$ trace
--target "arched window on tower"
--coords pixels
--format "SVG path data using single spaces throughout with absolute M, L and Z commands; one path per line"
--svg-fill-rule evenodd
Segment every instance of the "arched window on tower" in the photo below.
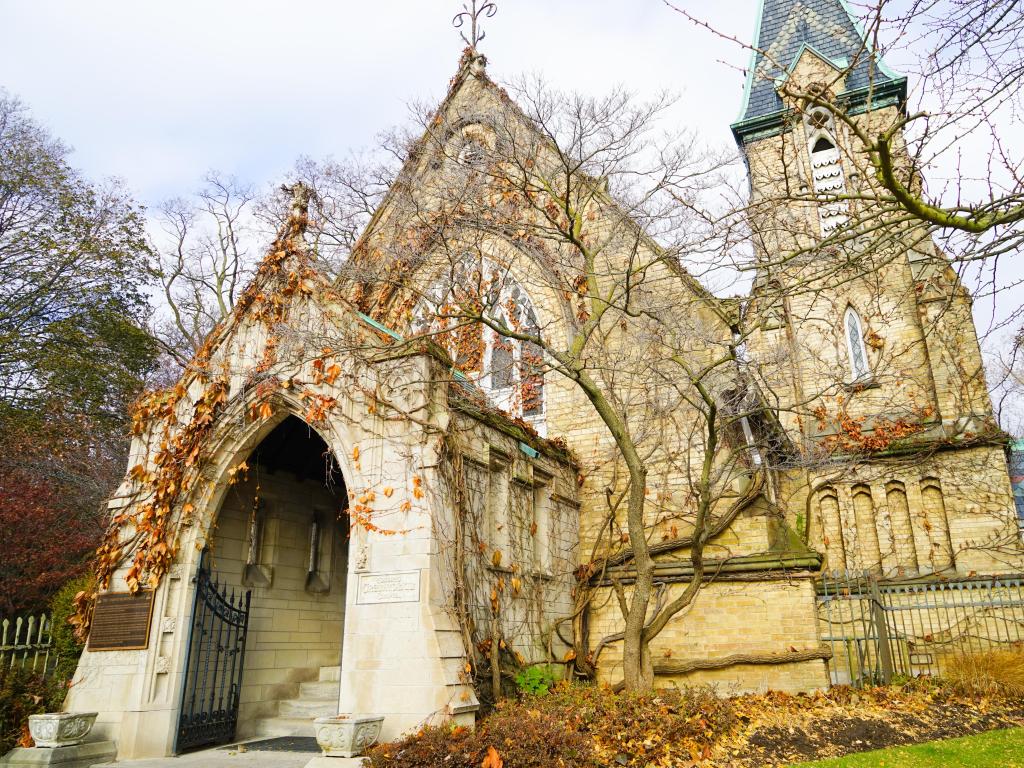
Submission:
M 539 325 L 533 303 L 528 293 L 509 271 L 487 260 L 467 255 L 424 294 L 414 310 L 412 328 L 414 333 L 435 333 L 437 341 L 446 347 L 462 373 L 483 392 L 494 406 L 531 424 L 541 435 L 545 434 L 544 360 L 541 348 L 532 342 L 511 338 L 482 323 L 466 325 L 459 321 L 460 307 L 476 306 L 497 326 L 534 335 L 539 335 Z
M 864 339 L 864 330 L 862 321 L 855 309 L 851 306 L 847 308 L 844 317 L 844 329 L 850 365 L 851 382 L 859 382 L 869 378 L 871 374 Z
M 823 235 L 827 237 L 847 222 L 848 207 L 846 201 L 833 199 L 846 192 L 846 185 L 840 152 L 837 145 L 834 120 L 832 115 L 828 110 L 821 107 L 813 107 L 804 115 L 804 122 L 807 139 L 814 194 L 819 198 L 819 217 Z

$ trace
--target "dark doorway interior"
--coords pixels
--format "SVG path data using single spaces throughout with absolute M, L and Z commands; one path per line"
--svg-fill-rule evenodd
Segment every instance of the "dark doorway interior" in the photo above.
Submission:
M 302 420 L 291 415 L 271 430 L 246 459 L 247 469 L 236 473 L 235 482 L 229 487 L 210 538 L 211 563 L 215 580 L 252 594 L 245 653 L 245 668 L 241 678 L 236 733 L 228 738 L 241 739 L 259 735 L 312 735 L 313 714 L 337 712 L 337 693 L 328 685 L 302 685 L 316 680 L 335 680 L 341 655 L 348 562 L 347 490 L 338 464 L 324 440 Z

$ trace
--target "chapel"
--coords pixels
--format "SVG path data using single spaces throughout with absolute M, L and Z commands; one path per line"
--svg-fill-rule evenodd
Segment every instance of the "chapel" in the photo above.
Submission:
M 91 614 L 90 636 L 65 707 L 101 713 L 95 731 L 117 742 L 119 758 L 158 756 L 259 736 L 312 734 L 314 717 L 342 713 L 382 715 L 384 740 L 433 722 L 471 723 L 530 665 L 616 685 L 625 678 L 624 618 L 648 551 L 653 575 L 648 623 L 658 625 L 642 664 L 656 685 L 713 683 L 723 691 L 809 691 L 846 681 L 818 620 L 823 578 L 865 573 L 880 581 L 917 583 L 1020 572 L 1023 552 L 1007 466 L 1007 439 L 994 422 L 968 293 L 925 227 L 910 225 L 881 241 L 864 234 L 859 193 L 875 182 L 855 128 L 892 124 L 905 110 L 908 83 L 873 52 L 842 0 L 760 0 L 739 119 L 730 127 L 749 177 L 749 238 L 756 274 L 750 295 L 724 298 L 709 291 L 657 237 L 646 207 L 558 146 L 536 115 L 490 78 L 475 30 L 447 91 L 338 277 L 323 274 L 308 238 L 311 190 L 293 186 L 291 210 L 249 286 L 174 388 L 147 395 L 136 407 L 128 472 L 109 502 L 113 532 L 99 553 L 100 593 Z M 643 464 L 642 545 L 629 525 L 630 485 Z

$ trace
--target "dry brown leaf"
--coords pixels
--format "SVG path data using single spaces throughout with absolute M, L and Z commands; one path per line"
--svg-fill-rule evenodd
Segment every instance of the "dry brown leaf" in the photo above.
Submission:
M 497 750 L 493 746 L 489 746 L 485 757 L 481 765 L 481 768 L 503 768 L 504 763 Z

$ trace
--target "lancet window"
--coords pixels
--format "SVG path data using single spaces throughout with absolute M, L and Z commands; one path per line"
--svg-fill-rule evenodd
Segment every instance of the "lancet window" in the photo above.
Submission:
M 415 334 L 432 333 L 448 350 L 460 371 L 486 394 L 492 404 L 513 416 L 522 418 L 544 435 L 544 361 L 542 349 L 533 342 L 506 336 L 503 329 L 530 335 L 539 335 L 539 325 L 532 300 L 525 289 L 508 270 L 489 260 L 466 256 L 432 285 L 417 304 L 412 325 Z M 464 315 L 478 313 L 495 327 L 483 322 L 469 322 Z
M 870 377 L 870 371 L 864 339 L 864 333 L 863 324 L 859 315 L 853 307 L 848 307 L 844 316 L 844 329 L 850 365 L 851 382 L 862 381 Z

